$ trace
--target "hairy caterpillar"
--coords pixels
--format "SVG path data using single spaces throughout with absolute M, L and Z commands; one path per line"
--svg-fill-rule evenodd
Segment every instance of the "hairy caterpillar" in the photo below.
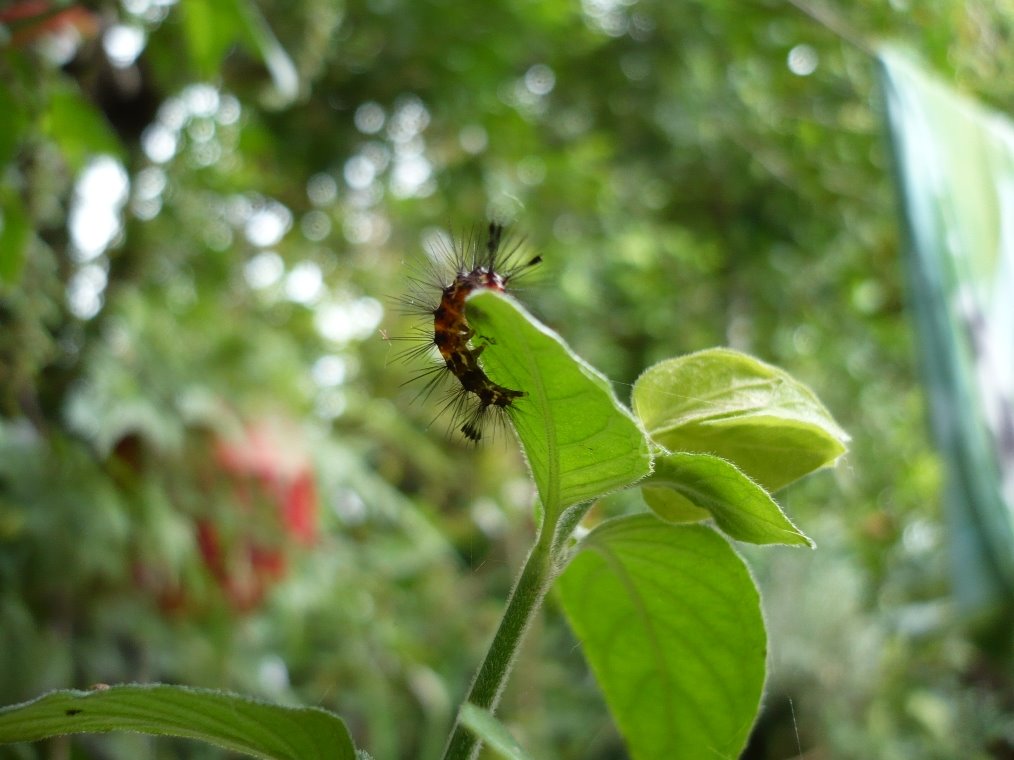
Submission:
M 464 305 L 469 294 L 483 288 L 504 292 L 518 276 L 541 261 L 541 255 L 521 261 L 522 241 L 506 236 L 503 224 L 490 222 L 484 244 L 474 232 L 436 252 L 445 260 L 446 272 L 440 264 L 431 265 L 425 277 L 412 277 L 412 291 L 402 301 L 407 311 L 425 316 L 428 322 L 418 329 L 414 338 L 421 344 L 403 353 L 407 357 L 427 354 L 435 346 L 442 362 L 420 372 L 417 378 L 429 378 L 420 394 L 427 394 L 449 377 L 455 378 L 443 410 L 451 409 L 454 423 L 468 440 L 478 443 L 489 414 L 497 412 L 512 413 L 515 400 L 525 395 L 525 391 L 502 387 L 488 377 L 478 360 L 486 345 L 468 323 Z

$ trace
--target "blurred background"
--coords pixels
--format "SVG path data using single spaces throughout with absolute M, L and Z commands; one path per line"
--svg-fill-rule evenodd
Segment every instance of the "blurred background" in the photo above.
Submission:
M 969 617 L 954 602 L 942 468 L 931 441 L 903 266 L 905 248 L 872 46 L 890 39 L 951 84 L 1002 110 L 1014 104 L 1014 5 L 1008 0 L 862 0 L 847 4 L 800 0 L 503 0 L 472 4 L 430 0 L 127 0 L 85 3 L 0 0 L 0 703 L 17 702 L 54 688 L 153 680 L 226 688 L 336 710 L 377 760 L 438 757 L 454 710 L 487 643 L 533 532 L 528 477 L 509 440 L 466 446 L 409 383 L 421 365 L 397 361 L 394 338 L 412 330 L 394 303 L 429 246 L 491 217 L 511 218 L 546 264 L 519 297 L 629 397 L 629 384 L 655 360 L 726 344 L 782 366 L 813 387 L 854 439 L 846 461 L 781 493 L 779 499 L 819 549 L 745 551 L 763 591 L 771 644 L 769 687 L 747 758 L 1014 758 L 1014 720 L 1010 636 L 1001 616 Z M 535 758 L 623 758 L 625 752 L 553 599 L 531 634 L 500 712 Z M 218 758 L 223 753 L 190 743 L 111 735 L 0 749 L 2 758 Z

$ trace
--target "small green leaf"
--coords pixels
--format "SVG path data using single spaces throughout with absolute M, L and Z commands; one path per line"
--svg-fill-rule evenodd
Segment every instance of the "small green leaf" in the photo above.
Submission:
M 712 517 L 719 528 L 733 539 L 758 544 L 781 544 L 813 546 L 813 542 L 792 524 L 769 494 L 730 463 L 713 455 L 681 452 L 656 455 L 654 472 L 642 483 L 644 500 L 659 517 L 674 523 L 693 522 Z
M 669 488 L 642 485 L 642 496 L 645 502 L 655 514 L 666 521 L 674 524 L 695 523 L 713 518 L 712 513 L 705 509 L 698 507 L 675 491 Z
M 42 123 L 44 131 L 59 147 L 69 165 L 76 170 L 81 170 L 93 155 L 108 154 L 122 160 L 124 156 L 123 146 L 100 111 L 90 102 L 84 98 L 76 86 L 68 82 L 61 85 L 55 85 L 50 89 L 48 105 Z
M 711 453 L 728 460 L 769 491 L 776 490 L 817 469 L 833 463 L 846 449 L 848 435 L 839 427 L 811 390 L 783 371 L 743 354 L 727 349 L 712 349 L 659 363 L 645 371 L 637 381 L 633 393 L 633 409 L 653 440 L 671 451 L 691 451 Z
M 231 750 L 267 760 L 355 760 L 355 751 L 344 722 L 338 717 L 322 709 L 285 707 L 223 692 L 177 686 L 151 684 L 118 686 L 89 691 L 68 690 L 52 692 L 29 702 L 0 709 L 0 743 L 29 742 L 66 734 L 124 731 L 201 740 Z
M 508 760 L 531 760 L 530 757 L 510 734 L 504 725 L 488 711 L 480 708 L 470 703 L 466 703 L 462 708 L 460 717 L 462 724 L 499 756 Z
M 17 282 L 25 262 L 27 246 L 31 237 L 31 225 L 25 210 L 18 196 L 12 189 L 0 187 L 0 284 L 13 284 Z
M 483 366 L 495 382 L 527 394 L 515 402 L 513 420 L 551 525 L 567 506 L 585 502 L 635 482 L 650 472 L 651 459 L 647 440 L 628 410 L 616 399 L 607 379 L 571 351 L 559 336 L 540 323 L 509 297 L 487 290 L 469 297 L 468 318 L 477 335 L 474 341 L 485 346 L 482 355 Z
M 758 592 L 743 562 L 724 538 L 705 526 L 675 526 L 646 514 L 613 519 L 597 527 L 582 541 L 581 548 L 557 582 L 567 617 L 578 639 L 634 760 L 656 760 L 660 758 L 736 758 L 743 749 L 758 709 L 765 675 L 766 639 Z

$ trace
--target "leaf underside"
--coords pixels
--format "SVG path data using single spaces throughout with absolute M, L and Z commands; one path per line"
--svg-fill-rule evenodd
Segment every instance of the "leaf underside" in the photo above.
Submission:
M 512 418 L 547 515 L 552 522 L 568 506 L 584 502 L 636 482 L 650 471 L 651 461 L 647 440 L 629 411 L 617 400 L 607 379 L 572 352 L 560 337 L 532 317 L 512 298 L 490 291 L 480 291 L 468 299 L 469 323 L 477 333 L 473 341 L 483 345 L 482 361 L 486 373 L 497 383 L 527 394 L 514 402 Z
M 766 636 L 756 586 L 743 562 L 727 542 L 710 528 L 693 525 L 670 525 L 644 513 L 603 523 L 584 539 L 581 549 L 556 583 L 567 616 L 633 758 L 640 760 L 663 758 L 737 758 L 745 744 L 757 711 L 765 677 Z

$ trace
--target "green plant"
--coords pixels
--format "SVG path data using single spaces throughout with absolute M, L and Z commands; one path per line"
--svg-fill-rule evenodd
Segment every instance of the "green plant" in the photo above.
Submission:
M 506 387 L 526 389 L 512 419 L 535 483 L 540 528 L 486 656 L 460 709 L 443 758 L 474 758 L 483 740 L 504 757 L 521 758 L 526 755 L 493 716 L 523 635 L 553 585 L 634 758 L 736 756 L 744 746 L 758 708 L 765 675 L 766 636 L 757 590 L 745 565 L 725 537 L 760 544 L 812 545 L 767 493 L 833 461 L 843 453 L 847 437 L 809 390 L 780 370 L 733 351 L 718 348 L 663 362 L 645 371 L 633 388 L 633 412 L 618 402 L 607 379 L 570 351 L 563 341 L 507 297 L 486 290 L 469 298 L 469 321 L 488 344 L 482 356 L 489 376 Z M 0 742 L 31 741 L 58 734 L 123 730 L 196 738 L 264 758 L 356 757 L 356 750 L 341 719 L 322 710 L 277 707 L 238 696 L 183 687 L 134 685 L 55 693 L 0 711 Z M 587 531 L 578 526 L 593 500 L 628 487 L 640 487 L 651 511 L 613 518 Z

